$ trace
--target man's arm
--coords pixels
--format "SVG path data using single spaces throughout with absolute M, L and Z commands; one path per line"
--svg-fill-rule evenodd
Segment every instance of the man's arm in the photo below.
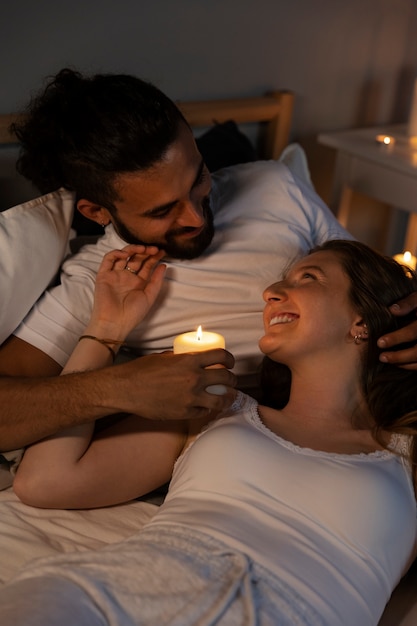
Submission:
M 76 373 L 48 378 L 22 378 L 0 377 L 0 450 L 5 451 L 20 448 L 65 428 L 90 422 L 102 417 L 120 412 L 133 413 L 149 419 L 161 420 L 168 419 L 192 419 L 206 417 L 211 410 L 220 410 L 229 406 L 234 396 L 235 375 L 227 369 L 233 367 L 234 360 L 231 354 L 221 349 L 195 354 L 174 355 L 170 353 L 145 356 L 123 364 L 92 371 Z M 206 386 L 223 384 L 229 389 L 227 394 L 220 396 L 207 393 Z M 218 363 L 224 364 L 224 368 L 204 369 Z
M 45 376 L 45 377 L 58 375 L 61 371 L 61 366 L 54 360 L 45 353 L 21 339 L 12 335 L 3 344 L 0 348 L 0 376 L 21 376 L 26 377 Z
M 24 446 L 69 427 L 84 425 L 104 416 L 120 412 L 132 413 L 148 419 L 182 419 L 207 416 L 210 410 L 219 410 L 231 403 L 234 393 L 231 388 L 235 383 L 235 377 L 227 370 L 235 364 L 232 355 L 221 349 L 193 355 L 179 355 L 167 354 L 151 355 L 123 365 L 106 368 L 120 344 L 134 327 L 142 320 L 153 304 L 161 286 L 165 269 L 159 262 L 163 252 L 154 247 L 129 245 L 122 250 L 114 250 L 105 255 L 97 275 L 93 310 L 89 324 L 84 330 L 83 341 L 77 344 L 64 370 L 65 376 L 56 378 L 61 368 L 47 355 L 23 341 L 14 337 L 7 341 L 0 352 L 0 376 L 9 376 L 0 386 L 0 401 L 3 408 L 0 418 L 0 451 L 6 451 Z M 225 396 L 216 396 L 207 392 L 206 387 L 219 384 L 230 388 Z M 15 377 L 51 376 L 55 378 L 15 380 Z M 220 363 L 226 367 L 210 370 L 204 368 Z M 97 342 L 93 339 L 106 337 L 112 340 Z M 125 271 L 127 260 L 134 271 Z

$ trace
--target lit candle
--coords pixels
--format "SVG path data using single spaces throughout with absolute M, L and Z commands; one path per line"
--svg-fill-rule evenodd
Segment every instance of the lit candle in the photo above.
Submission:
M 218 348 L 225 348 L 225 338 L 220 334 L 212 332 L 203 331 L 200 325 L 197 330 L 198 331 L 183 333 L 174 338 L 173 349 L 174 354 L 180 354 L 205 351 Z M 210 393 L 217 395 L 223 395 L 228 391 L 224 385 L 210 385 L 205 389 Z
M 395 143 L 395 138 L 391 136 L 382 134 L 378 135 L 375 137 L 377 143 L 383 146 L 393 146 Z
M 174 339 L 173 348 L 174 353 L 178 354 L 190 352 L 197 352 L 209 350 L 217 348 L 225 348 L 225 341 L 223 336 L 217 333 L 203 331 L 200 325 L 197 330 L 198 331 L 184 333 L 179 335 Z
M 402 254 L 398 254 L 393 257 L 395 261 L 396 261 L 402 265 L 404 265 L 414 270 L 416 269 L 417 262 L 417 258 L 408 251 L 406 251 Z

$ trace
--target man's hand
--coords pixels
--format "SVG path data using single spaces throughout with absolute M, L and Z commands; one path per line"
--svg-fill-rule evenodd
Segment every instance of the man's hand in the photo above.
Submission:
M 145 418 L 155 420 L 176 420 L 206 418 L 211 416 L 231 405 L 236 395 L 235 386 L 237 382 L 236 376 L 229 370 L 234 364 L 234 357 L 222 348 L 199 353 L 174 355 L 170 352 L 145 356 L 111 368 L 118 410 L 137 414 Z M 225 385 L 225 393 L 221 395 L 212 394 L 206 388 L 213 385 Z M 205 369 L 220 363 L 225 367 Z
M 417 319 L 400 329 L 381 337 L 378 341 L 378 346 L 383 350 L 390 350 L 386 352 L 382 352 L 380 356 L 381 361 L 387 363 L 395 364 L 405 369 L 417 370 Z M 414 293 L 395 304 L 390 307 L 392 314 L 398 316 L 402 316 L 407 315 L 415 311 L 417 316 L 417 292 Z M 403 344 L 414 343 L 415 345 L 396 351 L 391 351 L 389 348 Z

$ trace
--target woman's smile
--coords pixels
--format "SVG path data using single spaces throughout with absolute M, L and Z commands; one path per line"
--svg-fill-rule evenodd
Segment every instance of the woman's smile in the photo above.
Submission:
M 269 324 L 270 327 L 274 325 L 281 324 L 285 324 L 290 323 L 299 318 L 299 316 L 292 313 L 282 313 L 275 315 L 270 319 Z

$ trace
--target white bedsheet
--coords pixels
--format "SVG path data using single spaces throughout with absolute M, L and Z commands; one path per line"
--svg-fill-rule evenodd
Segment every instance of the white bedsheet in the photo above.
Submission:
M 158 505 L 148 502 L 136 501 L 112 507 L 89 510 L 57 510 L 32 508 L 21 503 L 10 488 L 0 492 L 0 584 L 4 583 L 29 562 L 36 558 L 64 553 L 82 551 L 88 549 L 98 549 L 108 544 L 116 542 L 132 535 L 148 521 L 158 509 Z

